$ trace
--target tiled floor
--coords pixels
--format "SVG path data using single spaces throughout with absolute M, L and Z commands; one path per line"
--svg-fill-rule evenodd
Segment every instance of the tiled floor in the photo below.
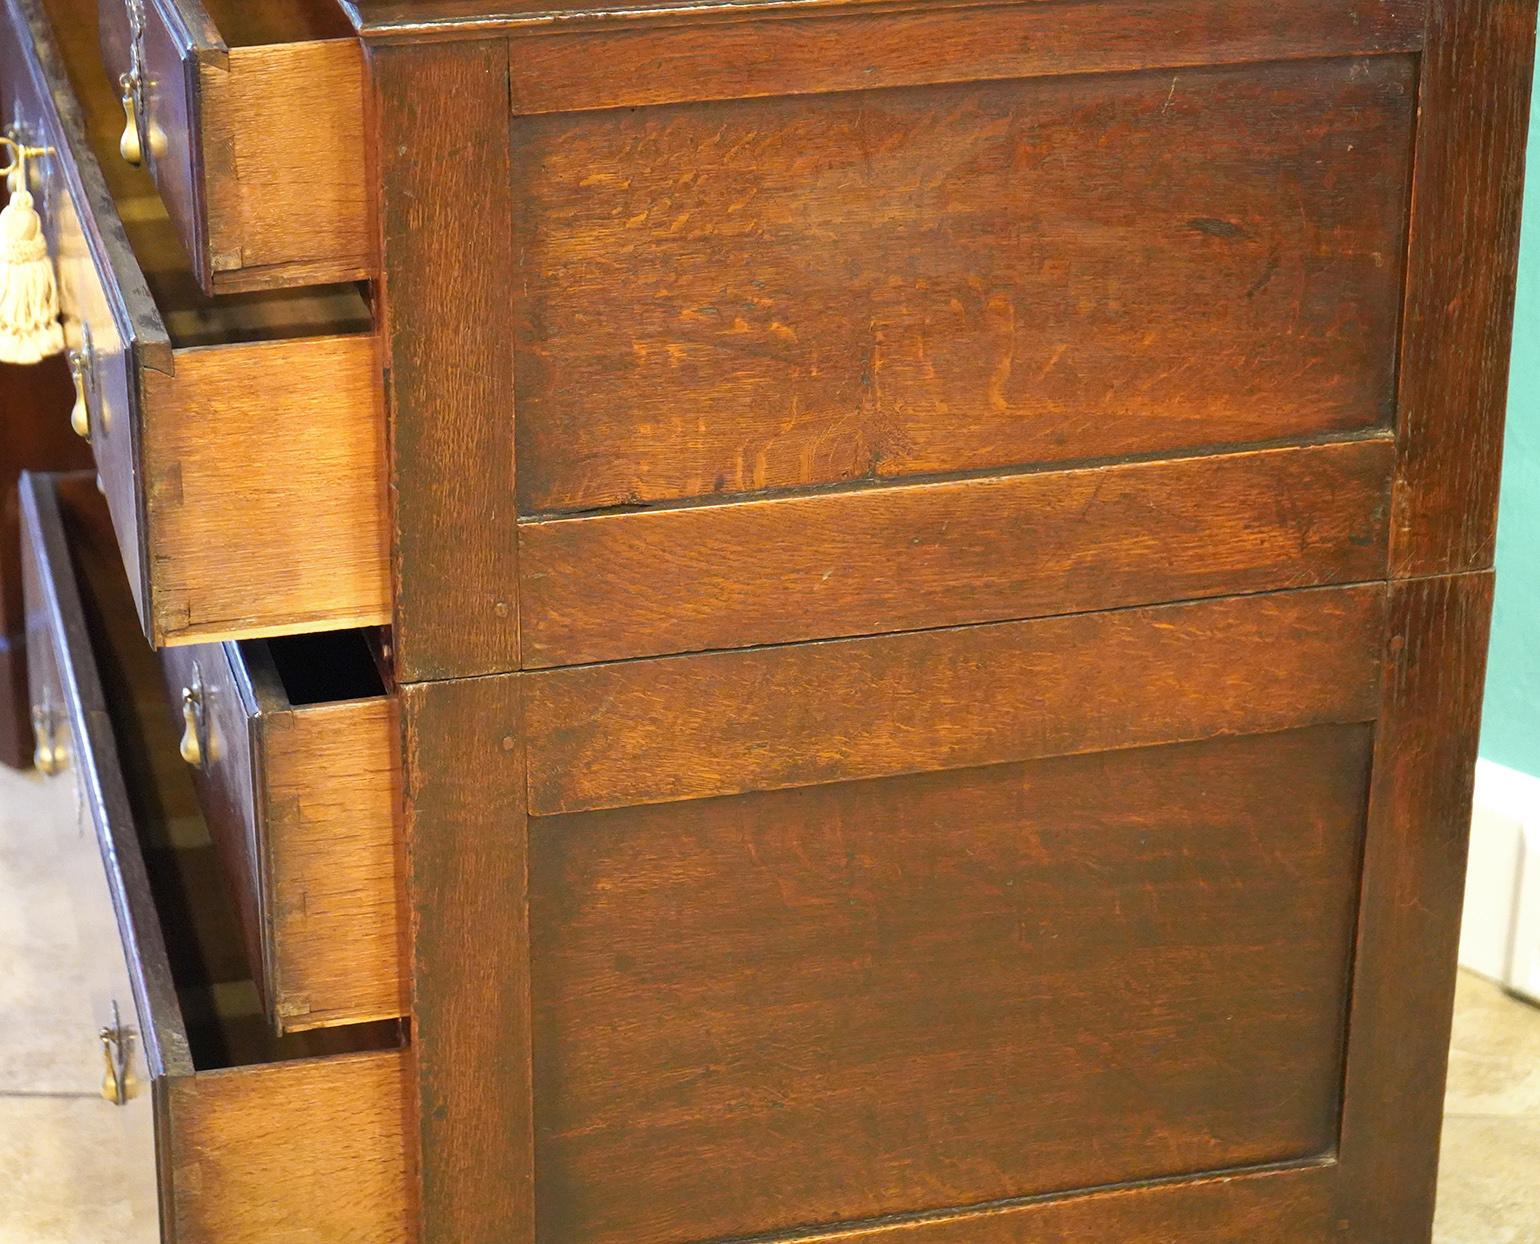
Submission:
M 114 1166 L 115 1112 L 95 1095 L 101 1066 L 93 1022 L 78 1003 L 81 983 L 102 946 L 85 945 L 54 864 L 58 835 L 75 831 L 77 813 L 70 781 L 45 782 L 0 768 L 0 1244 L 140 1244 L 142 1224 L 133 1224 L 121 1176 Z M 1508 998 L 1486 982 L 1466 976 L 1459 985 L 1436 1244 L 1540 1244 L 1540 1011 Z

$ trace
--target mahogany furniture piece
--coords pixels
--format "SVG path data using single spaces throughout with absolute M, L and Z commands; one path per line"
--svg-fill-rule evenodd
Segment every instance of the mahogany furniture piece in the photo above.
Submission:
M 22 479 L 30 686 L 42 767 L 75 773 L 100 844 L 130 994 L 103 1023 L 104 1093 L 135 1118 L 151 1239 L 452 1244 L 1052 1244 L 1069 1241 L 1414 1244 L 1429 1237 L 1482 672 L 1535 16 L 1530 0 L 705 0 L 509 1 L 0 0 L 4 120 L 47 153 L 32 162 L 97 472 Z

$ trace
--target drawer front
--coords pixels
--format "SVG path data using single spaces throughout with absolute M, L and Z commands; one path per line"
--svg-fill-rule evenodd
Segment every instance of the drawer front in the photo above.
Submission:
M 132 977 L 123 954 L 114 897 L 103 866 L 103 854 L 92 810 L 101 782 L 76 744 L 70 705 L 79 704 L 79 684 L 74 671 L 58 654 L 60 601 L 48 571 L 48 552 L 30 538 L 22 548 L 22 579 L 27 612 L 28 665 L 35 768 L 45 776 L 75 783 L 79 815 L 72 825 L 61 828 L 53 867 L 68 886 L 77 946 L 87 949 L 91 958 L 78 975 L 85 993 L 79 1000 L 81 1048 L 94 1041 L 100 1053 L 76 1091 L 99 1090 L 104 1111 L 112 1111 L 114 1126 L 102 1133 L 110 1143 L 97 1157 L 120 1175 L 117 1186 L 125 1190 L 127 1216 L 119 1236 L 128 1244 L 159 1244 L 162 1238 L 150 1068 Z M 77 541 L 92 542 L 110 554 L 114 537 L 104 523 L 93 529 L 87 522 L 73 533 Z M 89 487 L 89 476 L 77 479 L 79 487 Z
M 123 124 L 132 126 L 143 162 L 160 190 L 199 282 L 209 293 L 366 279 L 373 269 L 365 172 L 363 54 L 331 0 L 275 6 L 267 17 L 245 15 L 238 4 L 201 4 L 194 0 L 99 0 L 101 71 L 126 101 Z M 234 21 L 228 40 L 220 25 Z
M 413 1237 L 407 1207 L 403 1058 L 386 1031 L 342 1028 L 319 1042 L 275 1038 L 240 1002 L 238 934 L 189 840 L 201 825 L 186 763 L 178 756 L 154 655 L 143 642 L 115 558 L 105 510 L 89 476 L 33 476 L 23 481 L 23 528 L 29 562 L 28 607 L 54 657 L 40 669 L 56 671 L 67 749 L 97 841 L 130 982 L 132 1013 L 120 1006 L 120 1021 L 138 1047 L 129 1057 L 130 1106 L 142 1099 L 153 1118 L 153 1153 L 137 1153 L 157 1182 L 166 1240 L 267 1244 L 277 1238 L 307 1243 L 404 1244 Z
M 357 291 L 238 298 L 206 304 L 164 273 L 148 280 L 134 248 L 162 253 L 158 201 L 138 196 L 126 207 L 136 218 L 127 228 L 88 137 L 93 121 L 71 88 L 65 60 L 80 56 L 80 29 L 55 32 L 38 0 L 4 0 L 3 49 L 19 69 L 5 78 L 7 116 L 53 154 L 34 162 L 34 189 L 58 266 L 66 335 L 79 363 L 81 408 L 145 630 L 156 645 L 385 621 L 389 610 L 384 448 L 374 345 Z M 121 194 L 133 179 L 112 182 Z
M 160 654 L 172 726 L 190 746 L 183 748 L 215 846 L 236 888 L 238 913 L 268 1017 L 280 1033 L 398 1017 L 407 1011 L 399 952 L 403 934 L 396 824 L 400 791 L 400 756 L 394 703 L 384 693 L 293 703 L 278 667 L 306 661 L 304 674 L 315 675 L 345 637 L 297 638 L 298 655 L 264 641 L 169 648 Z M 349 634 L 354 665 L 369 660 L 361 635 Z

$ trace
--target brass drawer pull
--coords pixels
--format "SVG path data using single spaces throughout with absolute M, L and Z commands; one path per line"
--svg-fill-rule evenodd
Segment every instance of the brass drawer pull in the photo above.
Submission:
M 143 0 L 125 0 L 129 25 L 129 46 L 130 68 L 118 78 L 120 100 L 124 114 L 124 127 L 119 140 L 119 149 L 122 159 L 131 166 L 140 167 L 143 163 L 147 139 L 152 154 L 160 154 L 161 147 L 150 130 L 147 112 L 147 80 L 144 68 L 144 41 L 146 24 Z
M 140 74 L 136 69 L 120 76 L 119 82 L 122 104 L 125 115 L 125 123 L 119 144 L 120 156 L 131 166 L 138 167 L 142 165 L 143 153 L 138 116 L 138 101 L 140 94 Z
M 131 1096 L 129 1068 L 129 1050 L 132 1037 L 132 1032 L 122 1026 L 118 1004 L 115 999 L 112 1004 L 113 1020 L 111 1026 L 101 1028 L 98 1034 L 104 1061 L 104 1069 L 100 1090 L 102 1098 L 118 1106 L 126 1105 Z
M 31 712 L 34 740 L 33 763 L 38 772 L 46 776 L 53 776 L 67 768 L 68 750 L 60 741 L 54 712 L 46 705 L 34 705 Z
M 205 758 L 203 696 L 201 678 L 195 673 L 194 683 L 182 689 L 182 711 L 184 727 L 179 749 L 182 759 L 191 766 L 202 767 Z
M 94 353 L 88 328 L 82 324 L 81 329 L 82 336 L 81 345 L 68 351 L 67 358 L 76 396 L 70 414 L 70 424 L 73 431 L 84 440 L 90 442 L 92 431 L 90 403 L 91 391 L 94 387 Z

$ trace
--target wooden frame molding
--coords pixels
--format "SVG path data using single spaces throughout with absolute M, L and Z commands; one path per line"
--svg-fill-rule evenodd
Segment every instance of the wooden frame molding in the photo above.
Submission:
M 1291 4 L 1284 14 L 1266 0 L 1183 0 L 1109 21 L 1103 5 L 1080 1 L 1067 4 L 1032 4 L 894 12 L 863 17 L 800 17 L 781 20 L 768 33 L 763 23 L 739 22 L 726 29 L 701 24 L 549 35 L 519 40 L 511 104 L 516 115 L 1001 79 L 1163 69 L 1288 59 L 1416 51 L 1423 41 L 1423 13 L 1418 1 Z M 598 57 L 607 68 L 601 75 L 592 71 Z
M 411 1061 L 416 1077 L 417 1190 L 422 1244 L 534 1240 L 534 1164 L 527 877 L 528 834 L 520 677 L 506 676 L 409 684 L 401 688 L 402 731 L 406 757 L 405 834 L 409 865 L 409 962 L 412 1032 Z
M 380 190 L 381 311 L 393 523 L 394 638 L 398 677 L 404 682 L 498 672 L 518 667 L 517 536 L 515 508 L 512 321 L 513 255 L 512 192 L 507 124 L 508 48 L 503 40 L 372 49 L 370 61 L 376 177 Z
M 1429 0 L 1429 30 L 1420 86 L 1421 116 L 1416 145 L 1402 356 L 1397 481 L 1392 515 L 1391 574 L 1400 579 L 1488 568 L 1493 562 L 1522 198 L 1536 12 L 1530 0 Z M 1489 87 L 1490 100 L 1475 108 L 1469 97 L 1476 81 Z

